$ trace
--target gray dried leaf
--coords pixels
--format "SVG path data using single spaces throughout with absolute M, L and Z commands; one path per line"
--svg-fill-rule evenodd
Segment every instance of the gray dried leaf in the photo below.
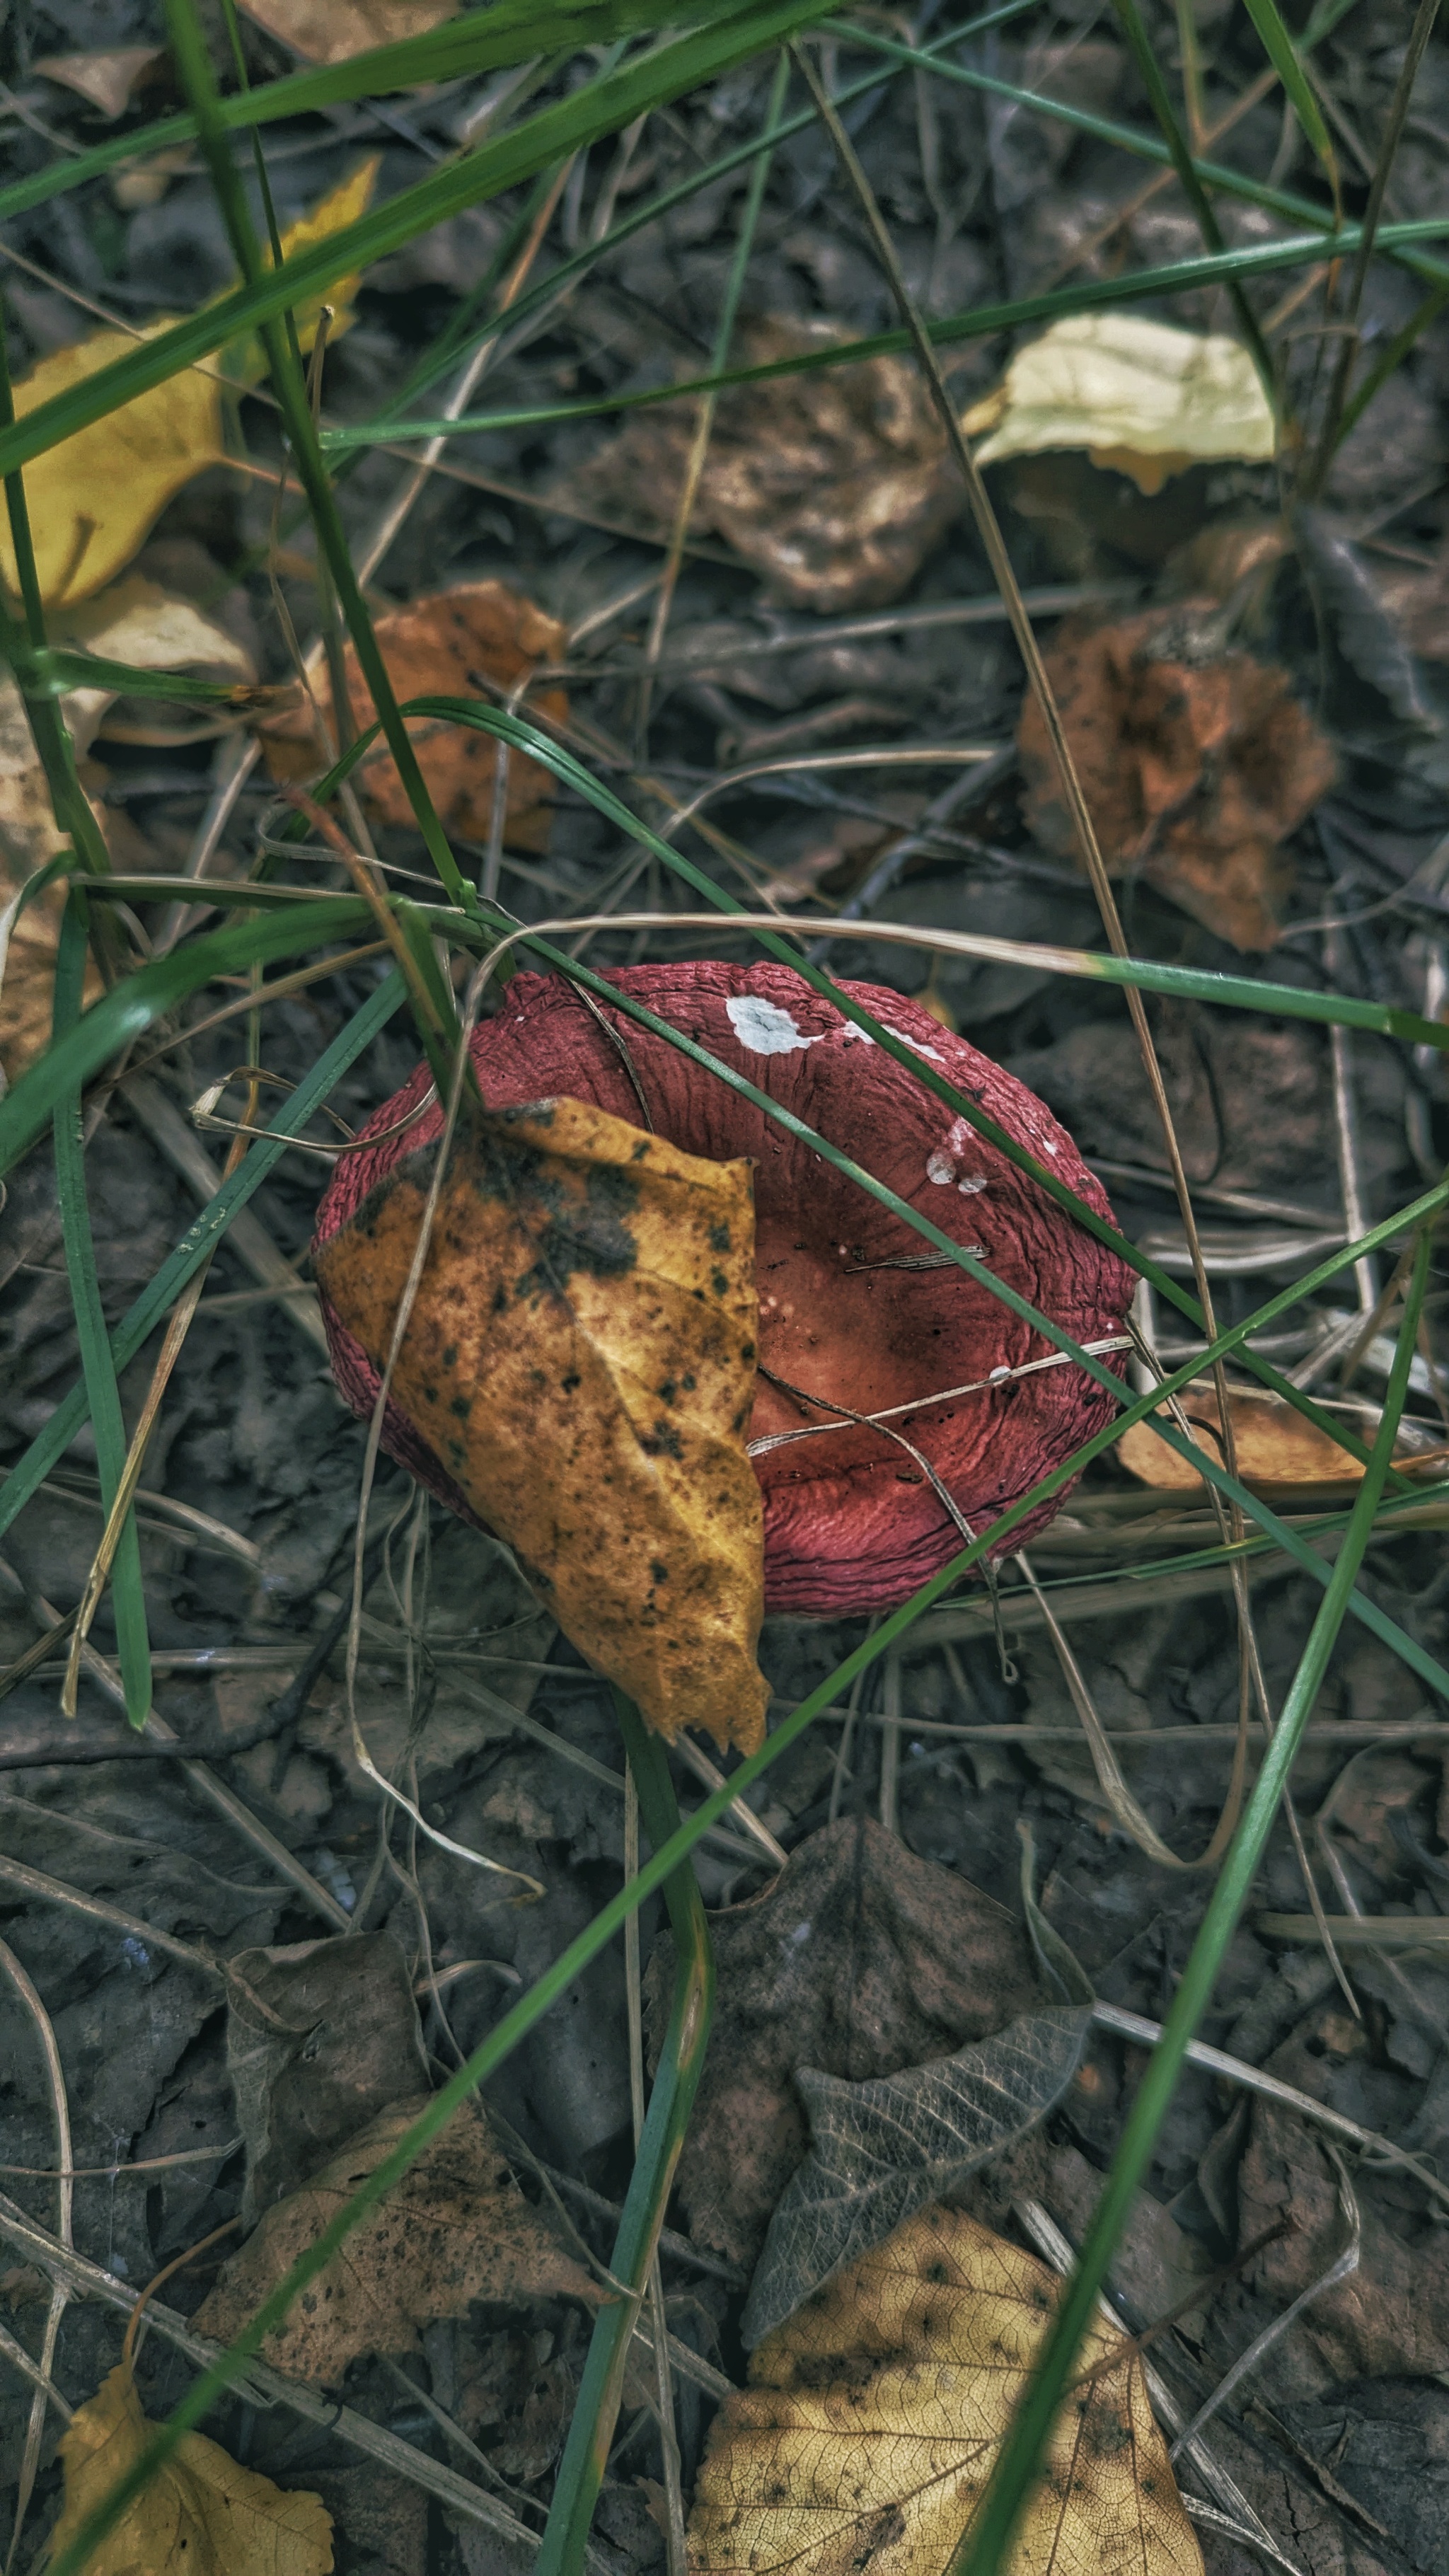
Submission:
M 744 2342 L 751 2350 L 842 2267 L 858 2261 L 919 2209 L 958 2185 L 973 2169 L 1012 2145 L 1049 2112 L 1077 2070 L 1091 2018 L 1091 2006 L 1084 2004 L 1038 2011 L 952 2056 L 884 2078 L 853 2085 L 806 2068 L 795 2077 L 811 2121 L 811 2152 L 788 2186 L 774 2213 L 741 2323 Z

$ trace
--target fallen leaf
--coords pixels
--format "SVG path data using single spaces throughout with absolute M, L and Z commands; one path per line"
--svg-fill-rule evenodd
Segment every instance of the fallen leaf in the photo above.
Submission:
M 1278 911 L 1292 883 L 1292 866 L 1279 847 L 1327 790 L 1336 772 L 1332 749 L 1294 697 L 1286 671 L 1217 644 L 1223 613 L 1216 602 L 1198 600 L 1107 625 L 1068 621 L 1045 661 L 1109 874 L 1137 873 L 1221 938 L 1244 950 L 1268 949 L 1279 937 Z M 1017 732 L 1028 822 L 1044 848 L 1061 857 L 1077 857 L 1075 836 L 1040 712 L 1028 693 Z
M 1041 2001 L 1025 1936 L 1008 1911 L 956 1873 L 916 1855 L 872 1819 L 852 1818 L 821 1828 L 796 1847 L 787 1867 L 761 1896 L 710 1916 L 717 1971 L 715 2018 L 696 2108 L 681 2157 L 677 2182 L 692 2235 L 701 2246 L 749 2269 L 760 2253 L 769 2217 L 806 2154 L 807 2130 L 796 2071 L 805 2066 L 854 2084 L 894 2075 L 987 2038 Z M 662 2030 L 661 2000 L 672 1991 L 673 1955 L 667 1939 L 656 1944 L 647 1979 L 652 2031 Z
M 472 2104 L 455 2113 L 380 2204 L 355 2226 L 345 2245 L 260 2347 L 267 2362 L 294 2376 L 333 2386 L 363 2353 L 401 2358 L 419 2349 L 423 2328 L 441 2319 L 463 2317 L 474 2299 L 506 2304 L 559 2296 L 597 2305 L 598 2293 L 589 2273 L 568 2253 L 548 2211 L 533 2209 L 511 2178 L 481 2110 Z M 254 2232 L 228 2264 L 194 2318 L 196 2329 L 223 2343 L 230 2342 L 426 2107 L 426 2096 L 397 2102 L 373 2120 L 301 2188 L 263 2214 Z
M 1047 2115 L 1075 2074 L 1091 2022 L 1091 2005 L 1048 2008 L 1014 2021 L 1002 2032 L 946 2058 L 885 2078 L 853 2085 L 803 2066 L 794 2077 L 809 2114 L 812 2148 L 777 2205 L 741 2323 L 742 2341 L 752 2349 L 843 2268 L 861 2259 L 926 2204 L 955 2189 L 976 2167 L 1013 2145 Z
M 160 203 L 172 180 L 191 165 L 193 146 L 188 142 L 114 164 L 110 178 L 110 192 L 114 203 L 122 211 L 129 212 Z
M 190 2430 L 85 2563 L 92 2576 L 327 2576 L 334 2564 L 331 2519 L 315 2492 L 285 2491 L 238 2462 L 210 2438 Z M 155 2428 L 144 2418 L 128 2362 L 113 2368 L 94 2398 L 78 2409 L 60 2439 L 57 2450 L 64 2470 L 64 2501 L 47 2546 L 46 2563 L 54 2563 L 121 2478 L 134 2466 Z
M 1105 311 L 1062 318 L 1014 356 L 1000 385 L 965 415 L 962 427 L 975 440 L 977 465 L 1058 449 L 1087 449 L 1093 464 L 1127 474 L 1147 496 L 1192 464 L 1238 459 L 1266 463 L 1275 454 L 1276 432 L 1271 410 L 1249 352 L 1227 335 L 1191 333 L 1129 313 Z
M 945 2568 L 980 2502 L 1063 2286 L 1041 2263 L 962 2214 L 936 2207 L 917 2214 L 762 2344 L 752 2359 L 749 2388 L 728 2398 L 715 2419 L 689 2525 L 692 2566 L 703 2576 L 789 2567 L 805 2576 L 934 2576 Z M 1076 2378 L 1055 2420 L 1039 2480 L 1006 2563 L 1010 2576 L 1201 2576 L 1202 2559 L 1149 2404 L 1141 2358 L 1104 2320 L 1084 2335 Z
M 1353 1457 L 1270 1389 L 1230 1386 L 1229 1405 L 1239 1475 L 1251 1490 L 1269 1500 L 1306 1505 L 1339 1501 L 1360 1483 L 1363 1470 Z M 1184 1457 L 1170 1448 L 1144 1420 L 1126 1433 L 1117 1447 L 1121 1463 L 1144 1483 L 1163 1491 L 1201 1493 L 1203 1481 Z M 1212 1380 L 1199 1380 L 1184 1388 L 1180 1401 L 1197 1445 L 1220 1465 L 1224 1458 L 1220 1409 Z M 1401 1424 L 1394 1462 L 1401 1471 L 1443 1474 L 1446 1451 L 1432 1434 Z M 1373 1442 L 1380 1416 L 1368 1404 L 1334 1403 L 1324 1408 L 1343 1420 L 1367 1446 Z
M 0 985 L 4 1006 L 0 1066 L 10 1082 L 50 1043 L 53 965 L 66 890 L 56 883 L 20 909 L 14 908 L 27 881 L 67 844 L 54 819 L 47 785 L 18 687 L 9 677 L 0 679 Z M 145 670 L 186 673 L 248 689 L 256 676 L 250 658 L 232 636 L 185 599 L 174 597 L 144 577 L 133 574 L 77 609 L 65 609 L 50 621 L 51 640 Z M 117 692 L 109 687 L 69 690 L 60 703 L 78 758 L 84 756 Z M 85 998 L 95 999 L 100 985 L 91 984 Z
M 441 1461 L 472 1508 L 513 1547 L 567 1636 L 637 1701 L 651 1727 L 671 1738 L 687 1723 L 747 1750 L 760 1740 L 769 1691 L 754 1659 L 763 1608 L 763 1512 L 744 1437 L 753 1398 L 757 1332 L 751 1175 L 747 1161 L 707 1162 L 580 1101 L 557 1099 L 480 1118 L 455 1139 L 419 1293 L 392 1379 L 391 1402 Z M 432 1149 L 407 1157 L 315 1255 L 325 1310 L 380 1367 L 415 1248 L 433 1164 Z
M 125 112 L 137 92 L 151 84 L 167 59 L 166 47 L 135 46 L 114 49 L 45 56 L 34 61 L 32 70 L 82 97 L 108 120 L 114 120 Z
M 457 0 L 240 0 L 245 15 L 281 43 L 320 66 L 337 64 L 374 48 L 424 34 L 456 14 Z
M 477 698 L 479 673 L 512 701 L 520 683 L 535 668 L 563 657 L 568 629 L 501 583 L 487 579 L 428 596 L 376 619 L 375 635 L 399 700 L 429 695 Z M 440 719 L 412 719 L 408 725 L 431 796 L 446 830 L 486 844 L 492 828 L 497 749 L 492 735 Z M 515 751 L 509 759 L 505 827 L 509 846 L 539 853 L 547 848 L 555 786 L 542 765 Z M 322 766 L 310 710 L 304 706 L 262 728 L 267 769 L 279 781 L 314 777 Z M 367 810 L 380 822 L 408 826 L 414 817 L 391 754 L 381 741 L 364 759 L 356 776 Z M 354 730 L 365 731 L 376 719 L 376 711 L 351 645 L 344 656 Z M 527 697 L 525 710 L 552 724 L 567 722 L 569 700 L 562 688 L 546 688 Z M 318 679 L 317 704 L 330 727 L 333 701 L 326 680 Z
M 283 259 L 289 259 L 319 244 L 362 217 L 369 207 L 381 156 L 375 154 L 362 162 L 350 175 L 328 192 L 313 210 L 282 229 L 280 237 Z M 312 349 L 324 304 L 330 308 L 329 343 L 348 331 L 355 317 L 353 308 L 360 281 L 360 272 L 352 272 L 333 281 L 324 292 L 302 301 L 293 310 L 300 346 L 305 355 Z M 264 359 L 258 372 L 266 372 Z
M 26 467 L 24 479 L 42 598 L 48 607 L 69 606 L 89 598 L 115 577 L 141 546 L 162 508 L 184 484 L 224 454 L 220 381 L 205 366 L 188 368 L 39 455 Z M 106 329 L 44 357 L 14 387 L 15 412 L 21 418 L 173 326 L 169 316 L 134 334 Z M 0 578 L 14 596 L 20 587 L 8 519 L 0 529 Z
M 886 356 L 738 389 L 721 395 L 690 528 L 698 534 L 715 533 L 765 576 L 776 596 L 824 614 L 888 604 L 903 592 L 959 509 L 964 497 L 927 392 L 911 359 Z M 693 407 L 637 413 L 613 441 L 567 478 L 558 495 L 626 522 L 656 541 L 671 531 L 694 434 Z M 741 332 L 740 363 L 756 365 L 837 346 L 852 335 L 832 322 L 777 316 L 762 319 Z
M 262 2213 L 306 2181 L 371 2119 L 427 2081 L 427 2062 L 408 1963 L 390 1935 L 377 1932 L 239 1952 L 233 1958 L 228 1998 L 227 2063 L 247 2157 L 242 2223 L 251 2228 Z

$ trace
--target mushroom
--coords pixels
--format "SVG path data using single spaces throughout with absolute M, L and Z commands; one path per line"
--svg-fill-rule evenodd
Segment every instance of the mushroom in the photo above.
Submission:
M 748 1440 L 763 1499 L 767 1609 L 818 1617 L 885 1610 L 899 1603 L 1110 1417 L 1112 1398 L 962 1270 L 767 1115 L 620 1011 L 591 1011 L 563 976 L 519 973 L 471 1042 L 483 1101 L 499 1109 L 566 1094 L 640 1125 L 646 1107 L 656 1132 L 696 1156 L 754 1160 L 760 1365 Z M 1132 1272 L 843 1014 L 786 966 L 697 961 L 619 969 L 607 980 L 741 1072 L 926 1215 L 1080 1343 L 1116 1336 L 1136 1285 Z M 845 990 L 1104 1216 L 1109 1202 L 1049 1109 L 1011 1075 L 894 991 L 853 982 Z M 326 1243 L 397 1163 L 440 1133 L 443 1113 L 428 1096 L 429 1075 L 421 1065 L 340 1162 L 319 1210 L 314 1250 Z M 382 1445 L 454 1512 L 481 1525 L 414 1423 L 389 1402 Z M 378 1371 L 323 1299 L 335 1380 L 356 1413 L 371 1415 Z M 1022 1545 L 1055 1514 L 1066 1487 L 1016 1526 L 1006 1547 Z

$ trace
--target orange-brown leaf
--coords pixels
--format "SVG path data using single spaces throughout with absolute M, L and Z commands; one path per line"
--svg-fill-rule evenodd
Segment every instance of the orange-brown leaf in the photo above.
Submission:
M 763 1607 L 763 1528 L 759 1489 L 744 1444 L 754 1394 L 757 1327 L 751 1165 L 704 1161 L 591 1105 L 562 1098 L 484 1117 L 455 1139 L 417 1300 L 392 1380 L 391 1394 L 480 1517 L 510 1542 L 572 1642 L 635 1699 L 652 1728 L 668 1737 L 693 1724 L 746 1749 L 760 1740 L 768 1692 L 754 1657 Z M 409 1158 L 317 1253 L 323 1296 L 375 1365 L 385 1362 L 432 1172 L 432 1151 Z

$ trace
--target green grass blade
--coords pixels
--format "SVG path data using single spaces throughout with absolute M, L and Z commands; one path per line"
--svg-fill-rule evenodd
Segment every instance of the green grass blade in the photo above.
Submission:
M 485 201 L 701 83 L 713 80 L 819 14 L 820 0 L 757 0 L 705 29 L 654 49 L 640 60 L 597 79 L 456 163 L 446 164 L 352 224 L 225 296 L 45 403 L 0 434 L 1 476 L 193 363 L 326 291 L 340 279 L 416 238 L 454 214 Z
M 1250 1892 L 1369 1542 L 1403 1407 L 1429 1273 L 1431 1243 L 1425 1230 L 1416 1253 L 1382 1419 L 1370 1463 L 1308 1641 L 1168 2014 L 1135 2098 L 1087 2237 L 981 2506 L 951 2561 L 948 2576 L 1001 2576 L 1038 2472 L 1045 2445 L 1137 2188 L 1145 2175 L 1198 2023 L 1210 2002 L 1220 1967 Z
M 1324 118 L 1292 38 L 1276 6 L 1276 0 L 1244 0 L 1248 13 L 1309 143 L 1323 167 L 1330 184 L 1336 209 L 1340 202 L 1340 185 L 1336 157 Z
M 708 1925 L 692 1866 L 686 1859 L 664 1880 L 663 1891 L 675 1942 L 676 1970 L 671 2014 L 610 2262 L 611 2273 L 642 2296 L 657 2249 L 659 2233 L 703 2066 L 712 2012 L 714 1965 Z M 578 2576 L 615 2428 L 637 2303 L 614 2300 L 602 2309 L 595 2324 L 533 2576 Z M 637 1710 L 616 1691 L 613 1695 L 638 1792 L 641 1820 L 654 1850 L 667 1846 L 679 1830 L 681 1817 L 660 1739 L 648 1733 Z
M 300 1133 L 337 1084 L 402 1006 L 406 997 L 400 976 L 392 970 L 364 1006 L 330 1043 L 295 1092 L 289 1095 L 243 1163 L 191 1225 L 118 1324 L 109 1345 L 112 1372 L 124 1370 L 163 1321 L 190 1278 L 280 1159 L 290 1138 Z M 89 1418 L 90 1404 L 84 1379 L 59 1404 L 40 1433 L 0 1485 L 0 1535 L 12 1523 Z
M 76 1085 L 59 1096 L 54 1113 L 55 1169 L 67 1272 L 94 1435 L 103 1507 L 109 1513 L 125 1468 L 127 1438 L 100 1292 L 87 1196 L 81 1091 Z M 111 1588 L 126 1712 L 132 1727 L 143 1727 L 152 1702 L 150 1651 L 134 1509 L 126 1514 L 113 1565 Z M 79 1012 L 88 948 L 83 898 L 72 893 L 63 919 L 55 970 L 55 1027 L 64 1036 Z

